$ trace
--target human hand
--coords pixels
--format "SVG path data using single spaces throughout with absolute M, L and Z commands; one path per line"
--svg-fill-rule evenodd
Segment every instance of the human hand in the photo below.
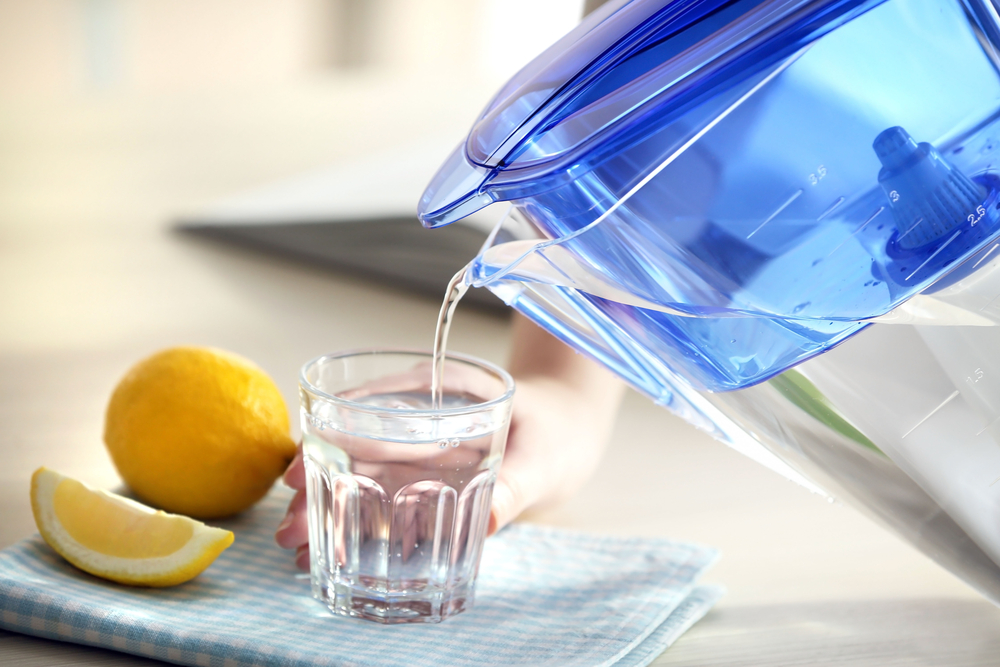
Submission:
M 576 493 L 595 471 L 605 450 L 617 407 L 617 398 L 612 406 L 595 405 L 587 388 L 575 386 L 558 379 L 542 376 L 532 376 L 518 381 L 507 445 L 493 493 L 489 531 L 491 535 L 527 510 L 540 509 L 563 502 Z
M 625 388 L 625 384 L 605 369 L 574 351 L 518 314 L 513 323 L 513 347 L 509 369 L 517 384 L 507 448 L 494 491 L 490 524 L 490 535 L 525 511 L 557 503 L 575 493 L 596 469 L 607 443 Z
M 297 491 L 289 505 L 286 515 L 277 528 L 275 537 L 279 546 L 286 549 L 294 549 L 297 567 L 304 570 L 309 570 L 308 533 L 306 506 L 306 480 L 301 445 L 298 452 L 283 476 L 283 483 Z

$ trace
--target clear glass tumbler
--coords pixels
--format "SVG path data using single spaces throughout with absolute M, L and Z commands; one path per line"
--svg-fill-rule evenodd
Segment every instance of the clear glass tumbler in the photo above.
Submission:
M 513 379 L 503 370 L 483 361 L 460 355 L 448 355 L 444 370 L 443 399 L 439 408 L 431 402 L 431 354 L 423 351 L 361 350 L 323 356 L 306 363 L 300 375 L 301 424 L 306 472 L 312 591 L 333 613 L 387 623 L 436 622 L 471 607 L 483 542 L 487 532 L 492 491 L 505 446 L 514 389 Z

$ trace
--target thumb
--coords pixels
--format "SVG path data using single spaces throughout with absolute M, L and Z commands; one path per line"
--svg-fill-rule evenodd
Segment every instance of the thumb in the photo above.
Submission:
M 514 508 L 517 504 L 513 493 L 510 488 L 502 479 L 498 478 L 493 488 L 491 509 L 487 535 L 490 537 L 512 520 L 517 513 Z
M 515 458 L 508 463 L 506 460 L 502 466 L 493 490 L 488 535 L 492 535 L 515 519 L 524 511 L 533 505 L 540 499 L 542 491 L 539 485 L 531 482 L 531 469 L 522 469 Z

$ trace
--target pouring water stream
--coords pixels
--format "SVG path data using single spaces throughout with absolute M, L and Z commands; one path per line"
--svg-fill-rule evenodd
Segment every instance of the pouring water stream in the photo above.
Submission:
M 459 270 L 451 279 L 446 289 L 445 297 L 440 310 L 436 324 L 433 350 L 431 390 L 432 398 L 432 409 L 437 410 L 441 409 L 443 397 L 443 377 L 445 356 L 448 337 L 455 309 L 469 287 L 465 279 L 468 266 Z

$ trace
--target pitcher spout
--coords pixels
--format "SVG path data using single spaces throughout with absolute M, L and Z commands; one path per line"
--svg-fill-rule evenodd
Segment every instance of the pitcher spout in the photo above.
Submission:
M 492 170 L 473 163 L 466 157 L 464 143 L 453 151 L 424 192 L 418 206 L 418 216 L 424 227 L 431 229 L 446 225 L 466 217 L 493 203 L 493 198 L 480 188 L 492 175 Z

